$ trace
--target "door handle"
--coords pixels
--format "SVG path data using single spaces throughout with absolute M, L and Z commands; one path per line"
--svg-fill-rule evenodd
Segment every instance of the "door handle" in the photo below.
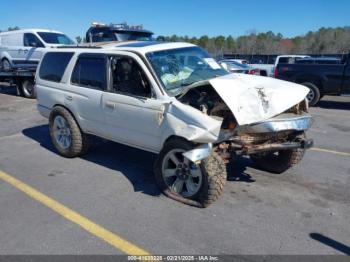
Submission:
M 66 100 L 72 101 L 73 99 L 73 97 L 71 96 L 65 96 Z
M 107 101 L 105 104 L 106 107 L 111 109 L 115 109 L 115 103 Z

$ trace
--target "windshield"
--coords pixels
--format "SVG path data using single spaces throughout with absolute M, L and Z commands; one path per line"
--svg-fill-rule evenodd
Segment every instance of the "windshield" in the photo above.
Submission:
M 152 34 L 147 33 L 133 32 L 119 32 L 114 34 L 117 36 L 118 41 L 133 41 L 131 40 L 140 41 L 151 41 L 152 39 Z
M 174 96 L 180 93 L 187 86 L 199 81 L 206 80 L 228 74 L 228 72 L 221 67 L 207 52 L 198 47 L 191 47 L 187 48 L 183 48 L 152 52 L 146 55 L 155 72 L 169 95 Z
M 58 44 L 67 45 L 71 45 L 75 44 L 74 42 L 65 35 L 64 34 L 48 32 L 38 32 L 38 34 L 44 41 L 45 42 L 51 44 Z
M 241 64 L 237 62 L 233 61 L 226 61 L 224 60 L 220 63 L 225 63 L 227 65 L 228 69 L 233 70 L 237 69 L 240 70 L 248 70 L 250 67 L 246 64 Z

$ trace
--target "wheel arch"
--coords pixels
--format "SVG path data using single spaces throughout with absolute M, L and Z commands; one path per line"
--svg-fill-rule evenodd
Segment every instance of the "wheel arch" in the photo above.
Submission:
M 8 53 L 3 51 L 3 52 L 0 53 L 0 60 L 1 62 L 5 59 L 9 62 L 12 67 L 13 65 L 13 63 L 11 58 L 9 54 Z
M 81 124 L 78 119 L 77 119 L 72 111 L 73 110 L 70 110 L 67 106 L 60 104 L 54 104 L 52 107 L 50 114 L 50 118 L 51 118 L 51 114 L 53 110 L 55 107 L 59 107 L 63 108 L 68 111 L 73 118 L 77 124 L 81 132 L 82 131 L 83 133 L 83 130 L 81 126 Z
M 319 90 L 321 94 L 324 92 L 323 87 L 323 81 L 322 77 L 315 75 L 300 75 L 295 78 L 295 82 L 299 84 L 307 83 L 311 83 L 315 85 Z
M 179 139 L 192 144 L 196 144 L 192 141 L 189 141 L 189 140 L 182 136 L 177 135 L 173 134 L 174 135 L 171 135 L 164 140 L 163 142 L 163 146 L 168 143 L 176 140 Z

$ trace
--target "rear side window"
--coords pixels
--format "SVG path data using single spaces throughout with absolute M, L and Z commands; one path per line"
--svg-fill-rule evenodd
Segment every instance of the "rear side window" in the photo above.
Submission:
M 56 82 L 60 82 L 67 66 L 74 53 L 70 52 L 58 53 L 60 52 L 50 52 L 45 55 L 41 64 L 39 74 L 40 78 L 46 80 Z
M 77 85 L 100 90 L 106 90 L 106 73 L 107 75 L 106 66 L 106 61 L 105 57 L 83 56 L 78 59 L 78 60 L 75 66 L 71 79 L 71 83 Z

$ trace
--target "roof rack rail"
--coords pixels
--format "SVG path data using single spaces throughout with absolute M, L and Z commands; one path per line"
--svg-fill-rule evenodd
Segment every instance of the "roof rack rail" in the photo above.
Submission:
M 91 45 L 87 46 L 81 46 L 75 45 L 77 46 L 58 46 L 56 47 L 61 49 L 70 48 L 78 48 L 93 49 L 100 49 L 103 47 L 97 46 L 89 46 Z

